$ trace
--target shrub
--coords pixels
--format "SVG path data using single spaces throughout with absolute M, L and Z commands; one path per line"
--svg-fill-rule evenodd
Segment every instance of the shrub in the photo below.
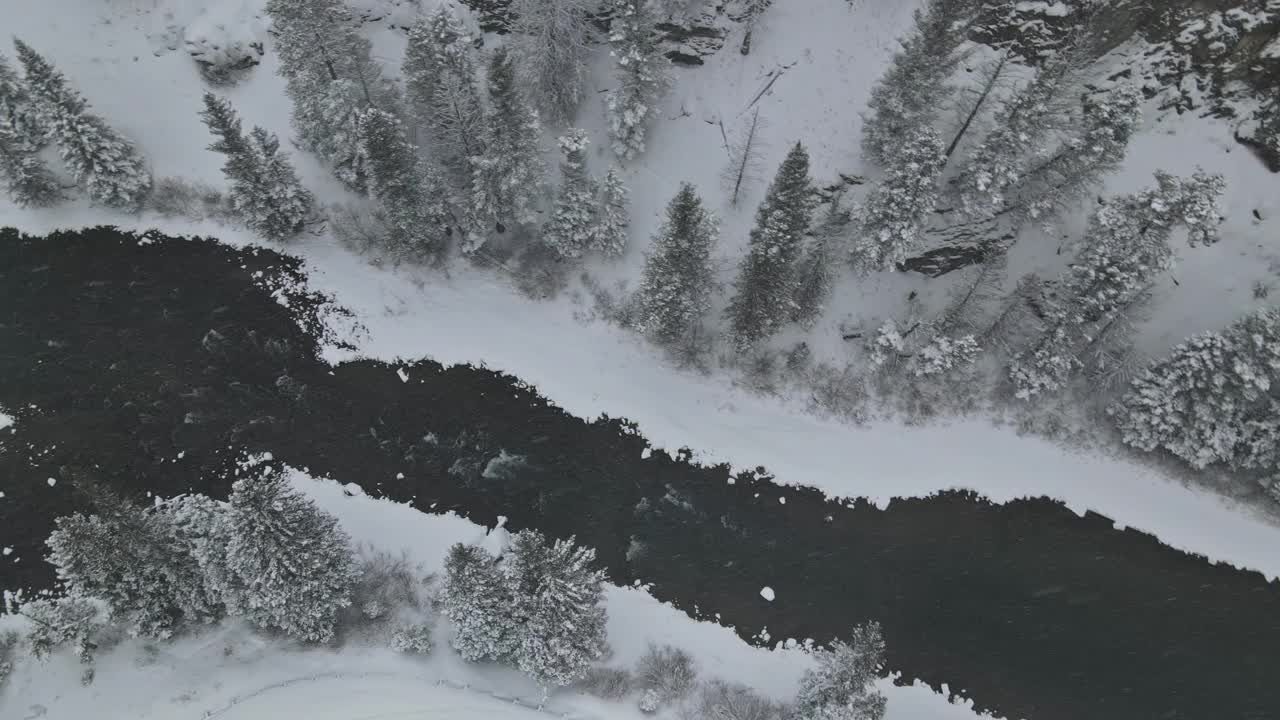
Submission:
M 391 647 L 398 652 L 419 654 L 426 655 L 431 649 L 431 626 L 426 623 L 410 623 L 399 625 L 391 636 Z
M 616 668 L 590 668 L 583 679 L 577 683 L 577 687 L 584 692 L 603 699 L 616 700 L 628 695 L 632 688 L 632 676 L 630 672 L 624 669 Z
M 636 676 L 637 686 L 657 692 L 662 703 L 683 698 L 691 692 L 697 682 L 697 669 L 691 656 L 684 650 L 667 645 L 661 647 L 650 644 L 646 653 L 638 662 Z
M 386 615 L 388 611 L 403 608 L 421 608 L 420 590 L 422 582 L 419 568 L 412 566 L 405 551 L 396 556 L 386 551 L 361 547 L 359 565 L 360 575 L 352 590 L 353 607 L 359 608 L 362 615 L 369 619 L 377 619 Z
M 6 679 L 12 670 L 13 666 L 13 660 L 16 646 L 18 642 L 18 636 L 16 632 L 10 630 L 0 634 L 0 687 L 2 687 Z
M 692 708 L 684 712 L 685 720 L 784 720 L 790 715 L 786 706 L 769 700 L 743 685 L 731 684 L 717 679 L 706 684 Z
M 218 222 L 228 222 L 234 217 L 235 212 L 230 203 L 220 191 L 210 186 L 175 177 L 164 177 L 154 181 L 151 195 L 147 198 L 147 208 L 165 217 L 179 217 L 195 220 L 210 220 Z

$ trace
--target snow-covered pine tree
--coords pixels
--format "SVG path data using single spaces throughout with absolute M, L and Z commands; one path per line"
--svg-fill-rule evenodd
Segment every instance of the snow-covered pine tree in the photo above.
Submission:
M 683 182 L 681 188 L 667 206 L 666 219 L 653 239 L 653 246 L 646 259 L 642 281 L 637 293 L 634 320 L 636 328 L 665 344 L 674 344 L 686 338 L 694 331 L 708 309 L 714 281 L 711 263 L 711 251 L 718 234 L 716 219 L 704 207 L 693 186 Z
M 628 239 L 630 222 L 628 206 L 628 191 L 616 169 L 611 167 L 602 184 L 595 226 L 592 233 L 592 246 L 607 256 L 618 257 L 624 252 Z
M 1122 162 L 1130 139 L 1140 125 L 1143 96 L 1135 86 L 1121 85 L 1103 94 L 1085 97 L 1079 118 L 1072 126 L 1073 133 L 1048 157 L 1036 157 L 1023 172 L 1017 184 L 1004 201 L 1027 220 L 1043 222 L 1076 205 L 1101 183 L 1102 178 L 1116 170 Z
M 1258 469 L 1273 473 L 1280 462 L 1280 309 L 1271 308 L 1251 314 L 1220 332 L 1208 332 L 1192 338 L 1174 348 L 1169 356 L 1152 364 L 1147 371 L 1135 379 L 1129 392 L 1110 409 L 1125 443 L 1149 452 L 1161 447 L 1199 469 L 1218 463 L 1237 469 Z
M 222 174 L 231 182 L 230 197 L 232 205 L 254 231 L 271 240 L 285 240 L 297 234 L 311 211 L 312 197 L 301 185 L 292 167 L 279 151 L 278 139 L 263 128 L 255 127 L 249 137 L 244 136 L 239 118 L 229 102 L 210 93 L 204 93 L 205 110 L 200 113 L 203 121 L 217 139 L 208 149 L 226 156 Z
M 471 39 L 450 6 L 441 5 L 436 12 L 411 27 L 403 70 L 408 94 L 428 136 L 427 146 L 433 158 L 449 169 L 460 185 L 468 185 L 471 180 L 471 160 L 483 152 L 482 132 L 484 120 Z
M 996 115 L 992 130 L 969 156 L 953 184 L 957 191 L 959 209 L 970 218 L 990 217 L 1002 213 L 1010 199 L 1009 193 L 1022 179 L 1030 159 L 1048 156 L 1053 135 L 1072 126 L 1071 90 L 1077 85 L 1079 71 L 1087 59 L 1078 51 L 1062 51 L 1047 59 L 1036 71 L 1034 78 L 1011 97 Z
M 597 185 L 584 166 L 588 141 L 586 130 L 571 128 L 557 140 L 563 156 L 561 164 L 561 182 L 558 198 L 551 219 L 542 227 L 542 241 L 562 258 L 578 258 L 592 246 L 597 225 L 596 198 Z
M 656 28 L 657 17 L 651 0 L 613 0 L 614 12 L 609 36 L 616 65 L 615 78 L 618 86 L 608 94 L 606 101 L 609 112 L 613 150 L 618 157 L 629 160 L 644 151 L 646 128 L 656 108 L 656 104 L 668 82 L 667 67 L 670 63 L 662 52 Z
M 110 128 L 101 118 L 88 112 L 87 102 L 68 85 L 64 76 L 28 45 L 15 38 L 14 43 L 24 70 L 27 86 L 35 103 L 39 123 L 45 126 L 76 181 L 84 186 L 92 202 L 112 207 L 134 210 L 140 207 L 150 190 L 152 177 L 133 145 Z
M 358 147 L 357 118 L 362 110 L 370 106 L 391 111 L 398 105 L 394 87 L 382 77 L 380 67 L 372 58 L 369 41 L 358 34 L 350 11 L 341 0 L 269 0 L 264 9 L 271 19 L 280 61 L 280 72 L 287 82 L 286 90 L 294 104 L 294 124 L 301 145 L 332 165 L 336 177 L 353 190 L 364 192 L 366 180 Z
M 854 628 L 849 641 L 836 641 L 828 648 L 816 654 L 817 668 L 807 671 L 802 679 L 796 702 L 796 717 L 802 720 L 883 720 L 886 708 L 886 697 L 873 686 L 884 663 L 885 645 L 878 622 L 872 622 Z
M 981 5 L 981 0 L 931 0 L 926 7 L 915 12 L 915 26 L 872 91 L 863 125 L 862 149 L 865 155 L 877 164 L 888 165 L 902 139 L 933 127 L 941 107 L 945 107 L 952 90 L 946 81 L 957 64 L 957 54 L 966 38 L 964 30 L 968 21 Z M 940 153 L 944 147 L 939 140 Z
M 1181 178 L 1157 171 L 1155 189 L 1114 199 L 1097 210 L 1092 216 L 1075 263 L 1060 281 L 1060 302 L 1046 312 L 1046 328 L 1036 343 L 1014 359 L 1009 368 L 1017 397 L 1027 399 L 1042 392 L 1059 390 L 1080 364 L 1078 354 L 1088 342 L 1093 329 L 1102 326 L 1146 291 L 1155 277 L 1171 268 L 1175 256 L 1169 240 L 1175 226 L 1186 227 L 1190 246 L 1214 243 L 1221 212 L 1219 200 L 1225 186 L 1221 176 L 1197 172 L 1190 178 Z
M 372 108 L 365 111 L 360 120 L 362 151 L 366 158 L 371 194 L 384 208 L 389 226 L 389 250 L 396 260 L 422 260 L 446 251 L 451 219 L 444 204 L 442 181 L 418 155 L 418 149 L 409 142 L 399 119 L 389 113 Z
M 469 254 L 483 245 L 491 231 L 503 232 L 512 223 L 528 224 L 536 220 L 536 203 L 544 185 L 545 171 L 539 148 L 540 126 L 537 113 L 528 105 L 517 86 L 513 58 L 500 46 L 493 54 L 488 67 L 487 82 L 490 110 L 486 117 L 483 155 L 475 158 L 472 199 L 468 215 L 471 227 L 463 251 Z
M 27 638 L 31 653 L 37 660 L 44 660 L 56 649 L 65 643 L 72 643 L 77 656 L 82 663 L 91 663 L 97 646 L 97 636 L 105 624 L 99 606 L 84 597 L 65 596 L 51 599 L 38 599 L 20 603 L 17 612 L 32 622 L 32 626 Z
M 537 104 L 541 112 L 553 122 L 570 122 L 583 96 L 590 40 L 594 33 L 588 17 L 596 8 L 592 0 L 512 0 L 511 10 L 515 17 L 511 25 L 511 49 L 522 84 Z
M 11 200 L 20 207 L 47 207 L 55 204 L 64 197 L 56 179 L 38 154 L 38 150 L 16 126 L 11 115 L 0 114 L 0 176 L 5 182 L 7 192 Z
M 750 234 L 748 255 L 742 260 L 733 296 L 727 309 L 731 338 L 738 348 L 744 350 L 773 333 L 790 319 L 796 308 L 794 301 L 797 288 L 796 265 L 808 229 L 813 208 L 813 189 L 809 172 L 809 155 L 798 141 L 787 155 L 756 214 L 755 225 Z
M 138 634 L 154 637 L 168 637 L 181 622 L 208 622 L 222 615 L 220 603 L 208 591 L 199 570 L 162 516 L 137 506 L 104 489 L 91 488 L 95 511 L 92 515 L 75 514 L 57 518 L 55 530 L 46 541 L 51 551 L 49 559 L 68 591 L 74 594 L 101 598 L 108 603 L 114 617 L 125 620 Z
M 316 507 L 314 503 L 291 488 L 284 472 L 266 467 L 259 474 L 236 482 L 229 500 L 228 518 L 230 537 L 225 551 L 228 566 L 243 594 L 230 604 L 257 626 L 280 629 L 289 635 L 306 641 L 326 642 L 333 638 L 338 610 L 349 605 L 352 585 L 357 574 L 347 534 L 340 529 L 335 518 Z
M 821 313 L 830 293 L 838 254 L 838 248 L 847 236 L 852 214 L 844 204 L 842 196 L 838 194 L 831 199 L 826 211 L 815 229 L 813 240 L 797 264 L 795 290 L 792 306 L 791 320 L 806 326 L 811 325 Z
M 164 501 L 156 510 L 176 541 L 198 570 L 205 586 L 207 596 L 224 605 L 227 614 L 238 615 L 244 612 L 235 604 L 244 596 L 243 587 L 228 565 L 226 551 L 232 536 L 228 503 L 216 501 L 204 495 L 194 494 L 180 496 Z
M 8 119 L 14 133 L 27 145 L 39 148 L 46 144 L 48 128 L 41 122 L 41 118 L 25 83 L 9 63 L 8 58 L 0 53 L 0 120 Z
M 590 665 L 603 656 L 606 647 L 605 628 L 606 613 L 602 603 L 604 572 L 594 568 L 595 550 L 574 545 L 573 538 L 551 542 L 537 531 L 524 530 L 511 537 L 508 557 L 502 567 L 504 577 L 515 598 L 514 616 L 520 624 L 520 639 L 516 649 L 517 666 L 546 689 L 570 684 L 582 678 Z
M 511 661 L 515 656 L 520 628 L 513 612 L 514 600 L 494 557 L 482 547 L 458 543 L 451 547 L 445 562 L 445 576 L 441 599 L 444 614 L 455 626 L 452 645 L 462 658 L 469 661 Z
M 858 214 L 855 237 L 852 244 L 853 263 L 865 271 L 895 269 L 920 242 L 925 220 L 935 208 L 938 200 L 938 181 L 945 164 L 942 142 L 936 131 L 926 125 L 898 139 L 892 154 L 887 156 L 885 174 L 868 196 Z

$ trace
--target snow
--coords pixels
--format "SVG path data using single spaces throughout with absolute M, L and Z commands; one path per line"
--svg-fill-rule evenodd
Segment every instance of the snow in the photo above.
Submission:
M 14 424 L 14 418 L 0 410 L 0 431 L 11 426 Z
M 762 598 L 769 602 L 773 602 L 776 596 L 774 591 L 771 587 L 765 586 L 760 590 L 760 594 Z
M 326 237 L 308 238 L 289 248 L 306 259 L 313 286 L 355 313 L 338 332 L 354 342 L 358 350 L 326 349 L 326 359 L 336 362 L 364 356 L 392 361 L 429 357 L 446 364 L 475 363 L 514 374 L 573 415 L 590 419 L 604 413 L 633 420 L 655 449 L 693 448 L 695 460 L 746 469 L 763 465 L 783 483 L 814 486 L 834 497 L 865 496 L 883 508 L 896 497 L 921 497 L 952 488 L 973 489 L 997 503 L 1036 495 L 1060 499 L 1075 511 L 1098 510 L 1122 525 L 1152 533 L 1169 545 L 1280 578 L 1280 529 L 1250 511 L 1133 461 L 1072 451 L 977 418 L 915 428 L 887 422 L 860 429 L 808 414 L 802 399 L 753 396 L 721 373 L 702 376 L 673 369 L 659 352 L 632 334 L 592 319 L 590 302 L 571 292 L 551 301 L 530 302 L 499 275 L 457 264 L 446 275 L 408 268 L 392 271 L 373 268 Z M 838 172 L 859 172 L 857 141 L 865 99 L 917 4 L 814 0 L 774 5 L 760 21 L 749 57 L 735 52 L 734 40 L 697 70 L 674 69 L 675 84 L 662 103 L 644 156 L 622 169 L 632 193 L 632 242 L 620 262 L 587 261 L 604 288 L 622 282 L 634 287 L 649 234 L 681 179 L 692 181 L 721 217 L 722 233 L 717 255 L 724 281 L 744 249 L 753 212 L 768 179 L 755 184 L 737 208 L 729 206 L 717 179 L 724 162 L 718 122 L 733 134 L 755 106 L 767 120 L 764 167 L 773 169 L 796 138 L 808 144 L 817 183 L 831 182 Z M 15 10 L 18 0 L 0 0 L 8 30 L 44 52 L 118 129 L 141 143 L 156 176 L 174 175 L 222 187 L 221 157 L 204 150 L 210 139 L 198 116 L 202 81 L 186 54 L 166 51 L 163 29 L 187 24 L 202 7 L 192 0 L 157 0 L 158 9 L 88 0 L 46 0 L 37 12 Z M 1136 338 L 1142 350 L 1155 357 L 1191 333 L 1223 326 L 1257 305 L 1250 291 L 1254 281 L 1274 282 L 1277 179 L 1231 138 L 1231 125 L 1208 118 L 1152 114 L 1136 138 L 1123 171 L 1108 182 L 1105 193 L 1131 192 L 1151 184 L 1152 169 L 1188 174 L 1198 166 L 1227 175 L 1225 240 L 1207 248 L 1178 247 L 1179 265 L 1157 283 L 1155 312 Z M 880 274 L 862 280 L 840 277 L 832 308 L 807 338 L 818 360 L 848 355 L 837 328 L 845 321 L 856 327 L 891 315 L 910 289 L 935 298 L 946 289 L 910 275 Z M 106 214 L 78 200 L 51 210 L 20 211 L 0 199 L 0 223 L 35 232 L 107 222 L 123 228 L 216 236 L 234 245 L 256 242 L 242 232 L 208 223 Z M 286 102 L 269 39 L 263 62 L 240 85 L 222 90 L 251 124 L 291 137 Z M 1021 242 L 1010 258 L 1011 271 L 1057 274 L 1067 259 L 1053 252 L 1058 243 Z M 578 119 L 591 136 L 590 170 L 601 178 L 609 163 L 605 112 L 588 99 Z M 342 189 L 310 155 L 293 153 L 302 181 L 321 199 L 344 198 Z M 389 67 L 397 66 L 404 42 L 399 33 L 373 26 L 377 56 Z M 602 47 L 592 81 L 594 89 L 611 87 L 611 59 Z
M 574 720 L 640 720 L 641 714 L 629 703 L 609 703 L 568 691 L 555 692 L 539 712 L 540 691 L 531 680 L 509 668 L 465 664 L 447 648 L 448 624 L 438 617 L 435 632 L 440 640 L 426 659 L 403 656 L 353 637 L 341 645 L 306 648 L 256 635 L 235 621 L 170 642 L 158 643 L 130 639 L 98 653 L 93 685 L 80 686 L 81 665 L 64 649 L 45 664 L 19 662 L 0 697 L 0 717 L 18 717 L 39 704 L 47 717 L 157 718 L 198 717 L 226 720 L 264 720 L 277 717 L 335 718 L 433 717 L 442 714 L 459 719 L 535 720 L 549 716 Z M 729 628 L 692 619 L 640 589 L 609 587 L 606 594 L 611 666 L 632 666 L 652 642 L 680 646 L 693 656 L 703 673 L 741 682 L 777 699 L 790 699 L 812 659 L 794 643 L 783 651 L 748 646 Z M 455 542 L 489 541 L 484 528 L 454 515 L 425 515 L 407 505 L 348 493 L 337 481 L 312 479 L 294 470 L 293 483 L 327 511 L 335 514 L 354 541 L 398 554 L 401 549 L 426 572 L 440 572 L 447 548 Z M 922 684 L 896 688 L 886 679 L 878 684 L 889 699 L 887 720 L 968 720 L 976 716 L 967 702 L 951 703 Z
M 49 487 L 54 487 L 56 484 L 57 480 L 53 477 L 49 477 L 46 481 Z

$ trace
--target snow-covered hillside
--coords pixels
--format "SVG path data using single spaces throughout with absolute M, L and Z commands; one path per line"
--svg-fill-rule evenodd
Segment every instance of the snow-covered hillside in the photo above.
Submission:
M 482 364 L 518 375 L 574 414 L 628 416 L 660 447 L 693 447 L 704 460 L 765 467 L 783 482 L 812 485 L 839 496 L 865 495 L 880 502 L 955 487 L 973 488 L 997 501 L 1045 494 L 1155 534 L 1168 544 L 1277 576 L 1280 566 L 1271 552 L 1280 530 L 1262 517 L 1133 462 L 1083 455 L 973 419 L 913 429 L 886 422 L 862 429 L 811 416 L 804 397 L 763 398 L 736 387 L 724 373 L 703 376 L 675 369 L 642 339 L 597 320 L 586 293 L 574 288 L 552 300 L 532 302 L 513 289 L 504 273 L 456 264 L 446 272 L 374 269 L 327 237 L 305 235 L 291 250 L 308 260 L 313 285 L 355 313 L 356 324 L 337 329 L 355 341 L 356 352 L 333 350 L 331 360 L 430 356 L 444 362 Z M 910 20 L 914 2 L 809 0 L 774 4 L 758 22 L 750 55 L 742 56 L 732 42 L 698 69 L 676 68 L 643 157 L 622 169 L 632 192 L 631 244 L 621 261 L 589 260 L 584 267 L 606 287 L 635 286 L 649 238 L 679 181 L 692 181 L 720 218 L 719 275 L 726 283 L 744 250 L 749 227 L 766 180 L 794 140 L 808 145 L 819 185 L 834 182 L 839 173 L 862 173 L 857 140 L 868 93 Z M 221 157 L 204 149 L 211 139 L 198 115 L 205 84 L 174 33 L 197 19 L 202 4 L 168 0 L 50 0 L 33 8 L 18 0 L 0 0 L 7 28 L 53 61 L 114 127 L 138 142 L 154 173 L 222 186 Z M 1277 214 L 1277 177 L 1232 141 L 1228 123 L 1151 110 L 1121 172 L 1108 180 L 1104 193 L 1142 188 L 1157 167 L 1184 174 L 1199 166 L 1227 177 L 1225 240 L 1211 247 L 1178 248 L 1179 267 L 1158 281 L 1152 318 L 1141 326 L 1139 348 L 1154 357 L 1189 333 L 1221 326 L 1261 303 L 1252 286 L 1275 282 L 1280 258 L 1272 242 Z M 910 274 L 884 273 L 860 278 L 850 272 L 841 277 L 828 312 L 811 332 L 791 331 L 781 341 L 807 340 L 819 359 L 843 359 L 850 351 L 840 326 L 864 328 L 898 310 L 911 290 L 938 299 L 948 285 Z M 244 230 L 149 215 L 123 216 L 76 200 L 50 210 L 20 210 L 0 200 L 0 222 L 29 232 L 99 223 L 215 236 L 231 243 L 256 242 Z M 269 38 L 261 64 L 239 85 L 221 89 L 249 123 L 290 137 L 289 108 Z M 727 159 L 720 130 L 735 136 L 757 107 L 765 122 L 763 176 L 733 208 L 719 178 Z M 591 87 L 577 120 L 593 140 L 587 162 L 598 177 L 611 164 L 599 91 L 610 87 L 611 60 L 603 47 L 594 56 Z M 1015 246 L 1010 267 L 1056 274 L 1066 261 L 1057 239 L 1030 237 Z M 345 199 L 343 187 L 308 153 L 294 152 L 303 183 L 326 202 Z M 375 58 L 393 75 L 403 54 L 404 34 L 385 20 L 365 26 L 375 41 Z M 392 17 L 401 23 L 413 10 L 399 2 Z M 548 128 L 547 159 L 554 159 L 552 136 L 563 128 Z
M 193 717 L 245 720 L 278 717 L 345 718 L 428 717 L 443 714 L 459 718 L 633 720 L 645 717 L 630 701 L 603 701 L 573 690 L 556 692 L 544 705 L 538 685 L 511 667 L 467 664 L 448 648 L 449 626 L 439 617 L 434 628 L 435 647 L 425 659 L 397 654 L 375 642 L 352 636 L 336 647 L 307 647 L 257 634 L 238 621 L 228 620 L 209 630 L 166 643 L 129 639 L 98 653 L 92 685 L 78 684 L 84 668 L 68 648 L 44 663 L 20 662 L 0 694 L 0 717 L 94 717 L 127 719 Z M 728 628 L 693 620 L 638 588 L 610 588 L 607 592 L 609 667 L 632 667 L 651 643 L 670 644 L 690 652 L 703 674 L 745 684 L 772 698 L 790 699 L 803 672 L 812 665 L 811 657 L 798 648 L 770 650 L 748 646 Z M 294 473 L 294 485 L 335 517 L 357 543 L 399 554 L 402 550 L 427 573 L 440 573 L 447 548 L 457 542 L 493 544 L 485 529 L 453 515 L 425 515 L 411 507 L 365 497 L 357 487 Z M 887 720 L 965 720 L 976 716 L 966 703 L 951 703 L 922 684 L 898 688 L 886 679 L 878 685 L 889 697 Z M 17 623 L 21 618 L 6 617 L 0 623 Z

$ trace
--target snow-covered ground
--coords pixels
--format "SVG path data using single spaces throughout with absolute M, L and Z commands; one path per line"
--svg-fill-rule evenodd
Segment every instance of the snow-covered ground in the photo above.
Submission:
M 467 665 L 447 648 L 448 622 L 439 618 L 434 629 L 435 647 L 427 657 L 407 657 L 355 638 L 335 647 L 307 647 L 259 636 L 234 621 L 169 643 L 128 640 L 97 655 L 93 684 L 80 686 L 81 666 L 70 651 L 60 651 L 44 664 L 22 661 L 0 691 L 0 718 L 73 718 L 261 720 L 286 717 L 344 720 L 434 717 L 534 720 L 551 717 L 578 720 L 641 720 L 633 698 L 619 702 L 603 701 L 571 691 L 556 692 L 539 711 L 540 691 L 531 680 L 509 667 Z M 729 628 L 694 620 L 638 589 L 610 587 L 606 597 L 611 667 L 633 667 L 650 642 L 680 646 L 694 657 L 702 674 L 742 683 L 779 700 L 792 698 L 801 675 L 812 663 L 801 649 L 761 649 L 744 644 Z M 426 572 L 440 572 L 447 547 L 456 542 L 488 542 L 484 528 L 452 515 L 426 515 L 406 505 L 344 493 L 344 486 L 332 480 L 315 480 L 295 471 L 293 482 L 327 511 L 333 513 L 355 541 L 398 554 L 402 550 Z M 966 703 L 953 703 L 923 685 L 896 687 L 884 680 L 879 684 L 889 699 L 887 720 L 966 720 L 976 716 Z
M 890 422 L 859 429 L 808 415 L 801 400 L 759 397 L 737 388 L 723 375 L 702 376 L 673 369 L 656 351 L 629 333 L 590 319 L 590 302 L 572 294 L 536 303 L 516 293 L 501 274 L 455 265 L 447 274 L 373 269 L 326 237 L 306 237 L 290 250 L 306 258 L 314 286 L 354 312 L 360 326 L 356 352 L 330 352 L 330 359 L 431 357 L 442 362 L 481 364 L 515 374 L 574 415 L 590 418 L 603 413 L 633 419 L 654 445 L 670 449 L 691 446 L 700 460 L 750 468 L 763 465 L 785 483 L 812 485 L 836 496 L 867 496 L 878 503 L 955 488 L 971 488 L 998 502 L 1041 494 L 1062 500 L 1078 511 L 1092 509 L 1180 548 L 1280 577 L 1279 527 L 1208 492 L 1187 488 L 1140 464 L 1070 451 L 975 419 L 911 429 Z M 911 16 L 912 2 L 811 0 L 775 4 L 760 21 L 750 57 L 738 55 L 732 36 L 725 50 L 696 70 L 674 69 L 676 82 L 665 100 L 646 155 L 624 171 L 633 191 L 632 247 L 616 265 L 591 260 L 586 268 L 608 283 L 634 279 L 657 216 L 680 180 L 692 180 L 723 219 L 719 253 L 726 279 L 742 249 L 762 182 L 735 208 L 729 207 L 717 179 L 725 160 L 717 123 L 722 120 L 731 134 L 774 71 L 783 73 L 758 103 L 767 122 L 765 168 L 773 168 L 794 139 L 809 144 L 818 181 L 830 181 L 838 171 L 858 172 L 857 137 L 867 93 Z M 113 124 L 141 144 L 157 176 L 179 176 L 221 186 L 220 157 L 203 149 L 211 139 L 197 116 L 203 85 L 191 59 L 167 46 L 170 28 L 194 17 L 199 4 L 174 0 L 48 0 L 34 9 L 22 0 L 0 0 L 8 31 L 45 53 Z M 1181 266 L 1155 288 L 1160 302 L 1140 338 L 1144 350 L 1157 355 L 1185 334 L 1224 324 L 1254 303 L 1250 286 L 1274 279 L 1280 260 L 1266 233 L 1275 231 L 1278 180 L 1231 140 L 1229 125 L 1191 116 L 1151 117 L 1109 190 L 1126 191 L 1144 185 L 1157 166 L 1182 173 L 1198 165 L 1228 176 L 1226 239 L 1214 247 L 1181 251 Z M 843 352 L 836 328 L 842 320 L 857 324 L 886 314 L 923 281 L 913 276 L 883 274 L 864 279 L 844 277 L 829 312 L 809 338 L 821 357 Z M 234 244 L 254 241 L 235 229 L 155 217 L 127 218 L 74 202 L 46 211 L 18 211 L 0 199 L 0 222 L 32 232 L 107 222 L 124 227 L 212 235 Z M 261 124 L 287 138 L 289 109 L 268 41 L 267 54 L 246 82 L 224 91 L 250 124 Z M 312 157 L 294 154 L 304 182 L 322 198 L 341 199 L 342 189 Z M 594 137 L 593 170 L 600 175 L 606 166 L 602 111 L 592 93 L 578 120 Z M 1010 262 L 1020 271 L 1036 268 L 1055 273 L 1065 259 L 1025 241 Z M 394 72 L 404 42 L 397 33 L 375 27 L 376 54 Z M 596 85 L 609 87 L 607 52 L 597 57 Z

